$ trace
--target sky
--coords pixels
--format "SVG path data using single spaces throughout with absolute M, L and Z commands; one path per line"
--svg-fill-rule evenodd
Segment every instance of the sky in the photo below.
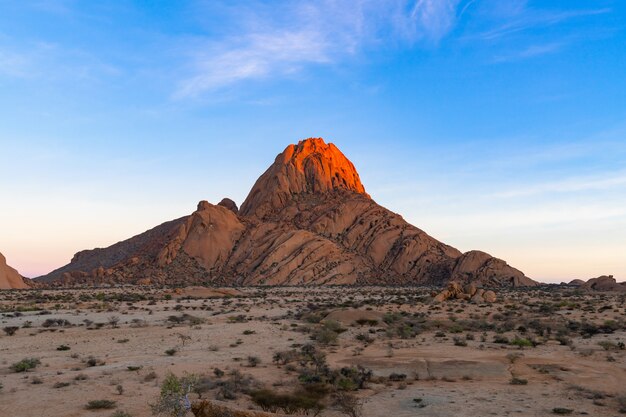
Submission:
M 622 0 L 568 1 L 482 0 L 391 0 L 181 1 L 0 0 L 0 251 L 24 276 L 35 277 L 67 263 L 78 250 L 108 246 L 168 220 L 190 214 L 200 199 L 216 203 L 227 195 L 240 205 L 257 178 L 287 145 L 308 137 L 321 137 L 336 144 L 354 163 L 370 196 L 439 240 L 463 250 L 479 249 L 501 258 L 536 280 L 555 282 L 613 274 L 619 281 L 626 279 L 626 4 Z

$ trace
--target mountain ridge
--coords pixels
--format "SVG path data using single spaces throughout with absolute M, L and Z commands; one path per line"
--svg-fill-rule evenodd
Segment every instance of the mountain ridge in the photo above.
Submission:
M 310 138 L 286 147 L 255 183 L 240 210 L 231 199 L 223 199 L 217 206 L 202 200 L 192 214 L 160 225 L 144 233 L 106 248 L 79 252 L 69 264 L 40 278 L 45 281 L 63 285 L 112 282 L 241 285 L 372 284 L 420 284 L 443 285 L 452 280 L 481 283 L 492 286 L 537 285 L 520 271 L 509 266 L 506 262 L 479 251 L 462 252 L 435 239 L 420 229 L 408 223 L 399 215 L 377 204 L 366 192 L 355 167 L 336 146 L 319 138 Z

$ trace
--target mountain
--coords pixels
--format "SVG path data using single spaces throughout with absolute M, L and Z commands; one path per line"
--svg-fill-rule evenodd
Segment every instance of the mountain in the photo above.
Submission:
M 490 286 L 531 286 L 537 283 L 501 260 L 479 251 L 462 252 L 435 239 L 394 213 L 377 204 L 367 193 L 354 166 L 336 146 L 318 138 L 311 138 L 287 147 L 255 183 L 240 210 L 232 200 L 224 199 L 217 206 L 202 200 L 191 215 L 165 223 L 137 236 L 103 249 L 78 252 L 69 264 L 39 279 L 61 285 L 92 283 L 166 283 L 175 284 L 208 283 L 220 285 L 382 284 L 427 284 L 442 285 L 452 280 L 477 283 Z
M 0 253 L 0 290 L 5 289 L 23 289 L 30 288 L 28 281 L 24 278 L 13 268 L 7 265 L 5 257 Z

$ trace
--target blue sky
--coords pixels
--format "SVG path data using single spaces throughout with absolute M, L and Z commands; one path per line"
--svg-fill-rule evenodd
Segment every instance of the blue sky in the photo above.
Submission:
M 427 0 L 211 1 L 0 1 L 0 250 L 23 275 L 36 276 L 68 262 L 76 250 L 105 246 L 192 211 L 200 198 L 215 202 L 228 195 L 240 205 L 255 180 L 286 145 L 307 137 L 323 137 L 335 144 L 354 162 L 369 193 L 377 201 L 437 238 L 464 250 L 482 249 L 509 262 L 537 280 L 556 281 L 610 274 L 626 280 L 626 4 L 622 1 Z

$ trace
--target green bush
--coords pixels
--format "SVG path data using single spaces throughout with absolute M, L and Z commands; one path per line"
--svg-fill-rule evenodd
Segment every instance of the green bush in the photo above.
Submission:
M 25 372 L 36 367 L 41 364 L 40 360 L 36 358 L 25 358 L 20 361 L 15 363 L 11 365 L 11 369 L 15 372 Z
M 525 338 L 522 338 L 516 337 L 508 343 L 511 345 L 516 346 L 517 346 L 521 348 L 526 347 L 533 347 L 534 345 L 532 341 Z
M 192 391 L 198 380 L 197 376 L 193 375 L 186 375 L 180 378 L 170 372 L 165 378 L 161 386 L 160 394 L 156 403 L 151 406 L 154 415 L 166 415 L 172 417 L 182 417 L 186 415 L 190 404 L 187 395 Z

